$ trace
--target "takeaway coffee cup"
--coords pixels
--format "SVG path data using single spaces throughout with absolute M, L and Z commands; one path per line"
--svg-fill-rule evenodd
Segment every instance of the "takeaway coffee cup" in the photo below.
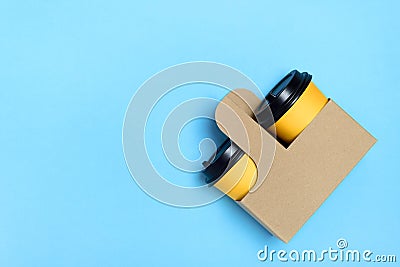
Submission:
M 311 80 L 312 76 L 305 72 L 301 73 L 294 69 L 282 79 L 267 95 L 264 101 L 256 112 L 256 117 L 261 126 L 267 130 L 274 124 L 277 138 L 285 145 L 289 145 L 310 123 L 326 104 L 328 100 Z M 265 107 L 269 108 L 267 113 Z M 272 113 L 273 119 L 269 114 Z

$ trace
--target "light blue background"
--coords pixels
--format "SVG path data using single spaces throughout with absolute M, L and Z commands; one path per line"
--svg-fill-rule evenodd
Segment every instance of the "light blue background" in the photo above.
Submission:
M 399 161 L 399 117 L 400 29 L 398 1 L 261 1 L 254 3 L 226 1 L 201 1 L 196 3 L 165 1 L 16 1 L 0 0 L 0 266 L 258 266 L 272 264 L 257 261 L 256 253 L 266 245 L 273 249 L 324 249 L 335 245 L 337 239 L 344 236 L 352 249 L 370 249 L 379 254 L 396 254 L 400 261 Z M 226 197 L 211 205 L 194 209 L 181 209 L 163 205 L 144 194 L 131 178 L 124 161 L 121 142 L 122 124 L 125 110 L 136 89 L 153 74 L 171 65 L 194 60 L 204 60 L 220 62 L 241 70 L 266 91 L 281 77 L 293 68 L 311 72 L 317 85 L 379 139 L 376 145 L 292 240 L 288 245 L 272 237 L 242 210 Z M 197 123 L 187 132 L 201 135 L 201 123 Z M 190 148 L 192 144 L 183 137 L 182 145 Z M 213 94 L 212 90 L 204 90 L 200 95 Z

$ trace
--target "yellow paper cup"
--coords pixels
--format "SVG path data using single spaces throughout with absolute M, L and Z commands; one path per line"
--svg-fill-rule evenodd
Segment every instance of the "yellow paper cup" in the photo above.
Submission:
M 262 106 L 268 105 L 269 109 L 268 112 L 272 112 L 273 117 L 271 118 L 270 113 L 263 115 L 264 111 L 262 107 L 256 116 L 262 126 L 266 129 L 272 132 L 274 126 L 277 138 L 285 145 L 289 145 L 311 122 L 326 104 L 328 100 L 311 80 L 312 76 L 305 72 L 301 73 L 295 70 L 286 75 L 268 94 Z
M 237 146 L 228 139 L 225 140 L 225 141 L 218 149 L 212 160 L 202 163 L 207 168 L 203 171 L 206 175 L 206 183 L 211 184 L 235 200 L 241 200 L 246 195 L 257 180 L 257 169 L 254 161 Z

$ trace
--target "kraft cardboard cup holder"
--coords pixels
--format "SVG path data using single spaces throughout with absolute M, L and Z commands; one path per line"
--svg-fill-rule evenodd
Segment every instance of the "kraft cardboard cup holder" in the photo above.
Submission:
M 312 75 L 306 72 L 301 73 L 297 70 L 292 70 L 273 87 L 267 95 L 254 116 L 257 121 L 262 127 L 275 136 L 280 141 L 287 146 L 300 134 L 328 102 L 328 98 L 318 89 L 312 81 Z M 211 158 L 202 164 L 206 167 L 203 171 L 206 177 L 205 183 L 213 185 L 234 200 L 240 200 L 253 188 L 256 183 L 261 184 L 261 180 L 256 181 L 258 170 L 253 160 L 242 150 L 234 143 L 227 138 Z M 273 146 L 268 148 L 263 148 L 263 151 L 267 151 L 272 155 L 271 151 L 275 151 L 274 147 L 275 143 L 268 143 Z M 269 167 L 267 162 L 263 162 L 262 167 Z
M 271 233 L 286 243 L 293 237 L 310 217 L 314 213 L 374 144 L 377 140 L 363 128 L 331 99 L 327 103 L 311 122 L 287 147 L 281 144 L 275 137 L 256 122 L 253 118 L 262 101 L 251 92 L 245 89 L 237 89 L 226 95 L 216 108 L 215 119 L 220 130 L 226 135 L 255 162 L 258 176 L 254 191 L 250 190 L 241 200 L 236 202 Z M 272 146 L 276 151 L 269 151 Z

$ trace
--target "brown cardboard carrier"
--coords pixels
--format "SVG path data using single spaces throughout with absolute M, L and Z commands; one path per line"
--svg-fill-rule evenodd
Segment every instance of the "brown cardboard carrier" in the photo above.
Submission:
M 251 215 L 271 233 L 286 243 L 293 237 L 310 217 L 321 205 L 373 145 L 377 140 L 361 126 L 333 101 L 329 100 L 327 104 L 299 136 L 287 147 L 278 142 L 275 137 L 262 128 L 252 117 L 253 113 L 260 104 L 261 100 L 250 91 L 243 89 L 238 89 L 229 93 L 218 105 L 215 113 L 215 117 L 218 127 L 234 142 L 253 159 L 257 167 L 258 173 L 258 181 L 263 181 L 254 192 L 250 191 L 242 200 L 236 202 Z M 275 147 L 275 152 L 267 150 L 271 147 Z M 268 161 L 272 164 L 264 164 Z

